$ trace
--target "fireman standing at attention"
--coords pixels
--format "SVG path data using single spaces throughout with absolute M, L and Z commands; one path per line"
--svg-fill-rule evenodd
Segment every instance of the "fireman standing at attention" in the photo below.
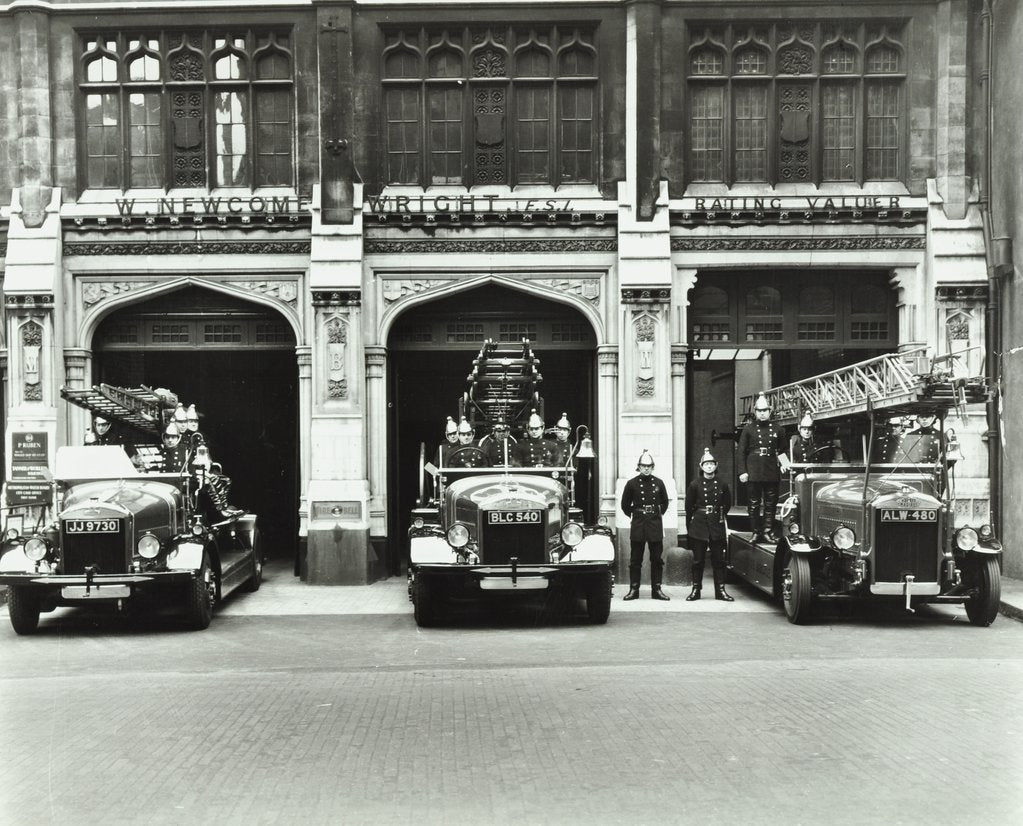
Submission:
M 748 483 L 749 502 L 748 507 L 753 541 L 775 542 L 778 538 L 773 528 L 781 472 L 787 471 L 789 463 L 785 450 L 785 437 L 783 429 L 770 420 L 771 406 L 764 394 L 760 392 L 754 406 L 755 420 L 745 426 L 740 436 L 737 449 L 739 468 L 739 482 Z
M 707 552 L 710 549 L 715 589 L 715 599 L 728 602 L 735 601 L 725 590 L 725 553 L 726 541 L 725 518 L 731 506 L 732 498 L 728 485 L 717 477 L 717 461 L 706 447 L 700 462 L 701 476 L 688 485 L 685 497 L 688 543 L 693 552 L 692 575 L 692 590 L 686 601 L 695 601 L 701 598 L 702 582 Z
M 526 467 L 546 467 L 551 465 L 551 456 L 550 443 L 543 438 L 544 423 L 534 408 L 527 422 L 527 436 L 515 445 L 516 456 L 521 466 Z
M 644 450 L 637 463 L 639 474 L 625 483 L 620 504 L 623 513 L 631 519 L 630 538 L 631 549 L 629 570 L 630 586 L 624 600 L 638 599 L 645 544 L 650 546 L 651 598 L 666 601 L 671 598 L 661 590 L 663 567 L 663 516 L 669 505 L 667 490 L 662 480 L 653 475 L 654 461 L 651 455 Z

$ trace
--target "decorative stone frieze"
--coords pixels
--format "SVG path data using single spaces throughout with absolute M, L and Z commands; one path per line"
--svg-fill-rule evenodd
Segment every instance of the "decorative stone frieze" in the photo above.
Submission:
M 805 238 L 770 238 L 728 237 L 672 238 L 671 246 L 672 252 L 713 251 L 780 251 L 785 252 L 804 251 L 853 250 L 922 250 L 926 248 L 926 238 L 922 235 L 907 236 L 844 236 Z
M 200 241 L 178 242 L 64 242 L 63 247 L 64 257 L 77 256 L 101 256 L 198 255 L 233 254 L 258 255 L 269 254 L 294 254 L 309 255 L 311 248 L 311 241 Z
M 312 304 L 317 307 L 342 306 L 359 306 L 361 303 L 361 293 L 357 290 L 318 290 L 312 292 Z
M 670 303 L 671 297 L 671 292 L 670 288 L 623 288 L 621 291 L 621 297 L 622 303 L 633 304 L 633 303 L 644 304 L 665 304 Z
M 588 239 L 389 239 L 367 239 L 364 243 L 364 251 L 368 254 L 478 253 L 558 253 L 617 252 L 617 238 L 592 238 Z

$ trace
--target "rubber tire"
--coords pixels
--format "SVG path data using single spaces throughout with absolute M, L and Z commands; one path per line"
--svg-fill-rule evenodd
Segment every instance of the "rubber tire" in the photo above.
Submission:
M 215 575 L 210 567 L 208 554 L 204 551 L 201 566 L 189 587 L 188 605 L 186 609 L 187 622 L 193 630 L 205 630 L 210 624 L 212 619 L 214 598 L 210 591 L 210 583 L 215 588 Z
M 259 590 L 262 582 L 264 558 L 261 535 L 258 528 L 254 531 L 252 544 L 254 569 L 253 575 L 243 584 L 242 590 L 246 592 L 255 592 Z
M 998 615 L 1000 604 L 1000 578 L 1001 574 L 997 558 L 987 558 L 975 566 L 975 574 L 978 593 L 970 598 L 965 603 L 965 609 L 970 622 L 975 626 L 986 627 L 990 625 Z
M 12 627 L 17 635 L 28 635 L 33 633 L 37 630 L 41 609 L 38 598 L 27 589 L 22 587 L 11 586 L 8 591 L 8 605 L 9 615 Z
M 811 574 L 809 561 L 805 556 L 789 552 L 786 565 L 791 581 L 790 589 L 788 595 L 783 592 L 783 603 L 786 615 L 789 621 L 794 624 L 804 624 L 809 620 L 811 613 Z
M 415 578 L 413 586 L 413 594 L 414 616 L 417 626 L 423 628 L 433 627 L 437 624 L 438 592 L 438 584 L 434 579 L 422 573 L 418 573 Z
M 586 609 L 590 623 L 602 625 L 607 623 L 611 609 L 613 580 L 609 571 L 591 577 L 587 584 L 586 597 Z

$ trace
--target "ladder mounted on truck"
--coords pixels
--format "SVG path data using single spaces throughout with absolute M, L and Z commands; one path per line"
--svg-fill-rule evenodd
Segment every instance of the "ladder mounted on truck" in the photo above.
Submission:
M 489 428 L 500 419 L 512 427 L 525 421 L 534 408 L 543 419 L 543 401 L 538 392 L 542 379 L 539 369 L 540 360 L 533 354 L 528 338 L 517 344 L 500 344 L 488 338 L 473 361 L 472 370 L 467 377 L 466 389 L 459 403 L 459 414 L 467 419 L 474 428 Z
M 804 413 L 809 412 L 815 421 L 841 418 L 873 411 L 883 411 L 890 415 L 907 415 L 927 411 L 936 413 L 955 407 L 962 411 L 967 404 L 988 402 L 990 394 L 984 377 L 956 378 L 952 367 L 964 351 L 935 358 L 929 357 L 925 346 L 903 352 L 887 354 L 810 378 L 766 390 L 763 394 L 773 408 L 772 420 L 782 426 L 795 426 Z M 753 407 L 758 394 L 741 397 L 741 426 L 753 418 Z
M 163 411 L 173 411 L 178 403 L 178 397 L 169 391 L 141 386 L 137 388 L 125 388 L 103 383 L 83 389 L 60 388 L 61 397 L 70 403 L 87 410 L 112 422 L 118 422 L 159 440 L 165 423 Z

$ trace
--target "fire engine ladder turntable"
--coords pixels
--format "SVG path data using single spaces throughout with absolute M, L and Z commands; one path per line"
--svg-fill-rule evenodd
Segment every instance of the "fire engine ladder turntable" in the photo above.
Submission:
M 967 404 L 987 402 L 991 398 L 984 377 L 955 378 L 951 368 L 962 352 L 935 358 L 928 358 L 926 347 L 918 347 L 904 352 L 887 354 L 810 378 L 766 390 L 763 394 L 773 409 L 773 421 L 782 426 L 795 426 L 807 411 L 815 421 L 844 418 L 865 413 L 883 412 L 887 415 L 907 415 L 928 412 L 938 415 L 954 407 L 962 413 Z M 739 427 L 753 419 L 753 407 L 759 393 L 741 398 L 742 415 Z
M 158 441 L 162 433 L 163 425 L 162 411 L 175 409 L 178 399 L 174 394 L 158 392 L 144 385 L 137 388 L 123 388 L 103 383 L 86 389 L 61 388 L 60 395 L 68 402 L 91 412 L 110 421 L 124 424 Z
M 543 380 L 539 370 L 540 360 L 533 354 L 529 341 L 524 339 L 518 344 L 501 345 L 488 338 L 473 362 L 473 367 L 466 380 L 466 389 L 459 403 L 459 414 L 465 417 L 474 428 L 488 429 L 500 420 L 512 427 L 525 423 L 534 408 L 542 419 L 544 415 L 543 400 L 537 390 Z

